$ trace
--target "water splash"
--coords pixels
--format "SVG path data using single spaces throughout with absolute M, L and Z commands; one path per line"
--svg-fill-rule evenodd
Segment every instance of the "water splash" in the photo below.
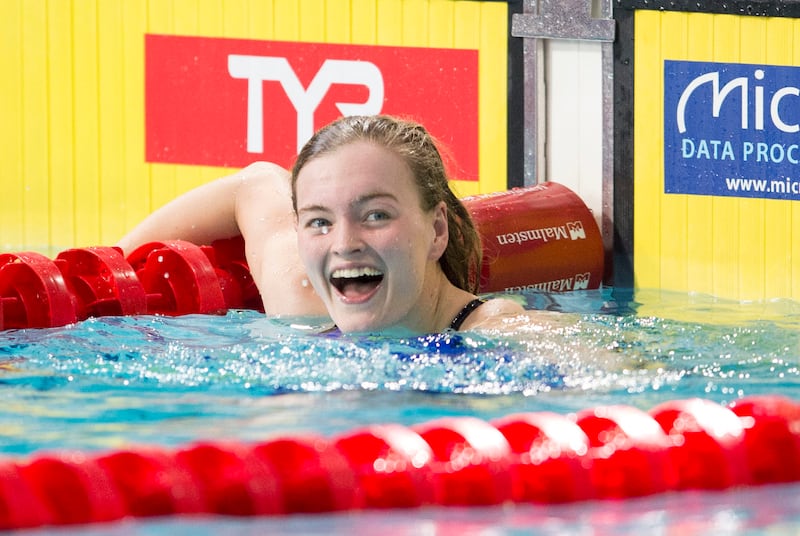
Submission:
M 747 395 L 767 393 L 800 397 L 800 330 L 791 303 L 778 303 L 781 314 L 764 314 L 764 305 L 745 305 L 739 317 L 731 317 L 734 305 L 713 303 L 697 297 L 672 310 L 668 301 L 663 311 L 716 318 L 712 323 L 639 313 L 644 307 L 611 308 L 607 296 L 569 297 L 532 295 L 525 298 L 559 314 L 539 312 L 510 320 L 510 333 L 445 333 L 407 338 L 314 335 L 320 326 L 305 319 L 268 319 L 252 311 L 233 311 L 222 317 L 196 315 L 172 318 L 147 316 L 92 319 L 62 328 L 0 332 L 0 452 L 27 452 L 53 446 L 73 445 L 97 449 L 133 441 L 177 443 L 202 437 L 258 437 L 284 430 L 335 431 L 370 422 L 416 422 L 442 415 L 469 414 L 487 418 L 518 411 L 574 411 L 602 404 L 624 403 L 648 409 L 662 400 L 700 396 L 725 403 Z

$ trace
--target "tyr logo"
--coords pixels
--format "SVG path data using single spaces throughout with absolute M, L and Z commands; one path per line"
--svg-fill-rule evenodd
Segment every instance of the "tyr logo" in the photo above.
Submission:
M 367 101 L 360 103 L 347 103 L 337 102 L 336 106 L 343 115 L 370 115 L 380 113 L 384 102 L 384 81 L 380 69 L 373 63 L 367 61 L 326 59 L 306 89 L 303 86 L 286 57 L 278 57 L 230 54 L 228 58 L 228 71 L 232 78 L 248 80 L 247 115 L 247 152 L 252 153 L 264 153 L 264 116 L 263 81 L 278 81 L 297 112 L 297 152 L 314 133 L 314 113 L 331 86 L 335 84 L 363 85 L 368 89 L 369 95 Z
M 317 129 L 344 115 L 390 114 L 420 122 L 451 152 L 447 165 L 453 176 L 461 180 L 478 181 L 478 50 L 249 40 L 146 34 L 145 110 L 146 162 L 151 162 L 243 168 L 254 160 L 267 160 L 289 169 L 298 152 Z M 458 98 L 452 97 L 452 88 L 458 88 Z

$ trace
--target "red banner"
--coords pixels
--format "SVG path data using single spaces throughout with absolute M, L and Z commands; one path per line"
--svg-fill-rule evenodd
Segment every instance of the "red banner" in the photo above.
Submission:
M 289 168 L 298 151 L 316 129 L 343 115 L 384 113 L 412 119 L 424 124 L 440 143 L 453 179 L 478 180 L 478 50 L 301 43 L 157 35 L 146 35 L 146 161 L 231 167 L 241 167 L 255 160 L 269 160 Z

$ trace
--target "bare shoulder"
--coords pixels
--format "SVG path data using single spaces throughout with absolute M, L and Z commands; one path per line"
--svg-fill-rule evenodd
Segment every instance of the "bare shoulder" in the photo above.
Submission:
M 487 301 L 481 308 L 485 310 L 487 314 L 494 316 L 497 315 L 510 315 L 521 314 L 525 312 L 525 309 L 516 301 L 506 298 L 494 298 Z
M 264 161 L 256 161 L 241 169 L 240 173 L 243 177 L 266 178 L 271 178 L 276 177 L 284 179 L 288 179 L 290 175 L 289 171 L 282 167 L 272 162 Z
M 270 162 L 262 161 L 251 163 L 251 164 L 239 171 L 236 175 L 241 182 L 242 194 L 242 199 L 246 201 L 252 198 L 253 195 L 263 195 L 266 197 L 274 197 L 277 192 L 285 197 L 290 195 L 290 173 L 282 167 Z
M 291 200 L 290 175 L 287 170 L 271 162 L 254 162 L 241 170 L 235 175 L 240 180 L 236 200 L 237 219 L 244 235 L 259 229 L 269 229 L 271 223 L 275 222 L 274 218 L 279 216 L 283 218 L 292 211 Z
M 539 331 L 557 333 L 574 328 L 579 319 L 575 314 L 553 311 L 524 309 L 520 304 L 511 299 L 492 299 L 475 311 L 475 319 L 472 314 L 464 324 L 464 329 L 508 333 Z
M 524 314 L 525 310 L 519 303 L 511 299 L 505 298 L 492 298 L 476 309 L 467 318 L 462 326 L 463 330 L 483 328 L 490 328 L 508 318 Z
M 325 309 L 309 284 L 297 250 L 295 219 L 291 198 L 290 175 L 284 168 L 268 162 L 256 162 L 239 171 L 240 186 L 236 198 L 236 219 L 245 241 L 245 253 L 249 267 L 263 300 L 265 311 L 268 315 L 312 315 L 317 316 L 325 314 Z

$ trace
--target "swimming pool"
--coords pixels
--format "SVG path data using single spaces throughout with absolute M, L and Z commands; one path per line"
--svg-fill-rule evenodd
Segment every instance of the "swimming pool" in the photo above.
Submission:
M 0 452 L 7 457 L 22 457 L 63 450 L 97 453 L 139 446 L 177 447 L 199 441 L 255 442 L 279 436 L 338 435 L 378 422 L 414 426 L 441 418 L 467 416 L 489 421 L 520 412 L 576 413 L 589 408 L 623 404 L 646 410 L 666 401 L 698 397 L 723 404 L 764 393 L 800 399 L 800 304 L 787 300 L 741 303 L 694 295 L 638 290 L 630 303 L 609 289 L 562 294 L 520 293 L 528 308 L 555 310 L 557 326 L 546 330 L 532 323 L 518 325 L 515 336 L 461 333 L 402 339 L 319 336 L 311 319 L 267 320 L 255 311 L 235 310 L 224 315 L 102 317 L 59 328 L 0 331 Z M 197 534 L 286 532 L 311 533 L 372 533 L 381 530 L 402 534 L 520 534 L 709 532 L 729 534 L 800 530 L 800 484 L 781 484 L 716 492 L 686 491 L 625 500 L 586 501 L 559 505 L 427 508 L 254 518 L 192 517 L 137 519 L 73 529 L 78 533 Z

